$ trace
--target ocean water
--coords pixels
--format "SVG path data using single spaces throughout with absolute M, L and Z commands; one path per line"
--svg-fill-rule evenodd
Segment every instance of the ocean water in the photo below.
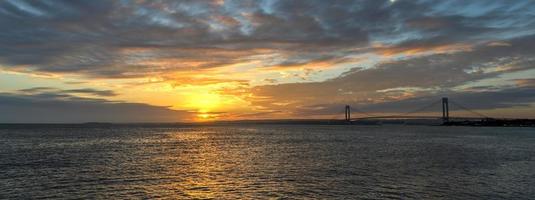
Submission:
M 66 126 L 0 127 L 0 199 L 36 199 L 40 198 L 75 199 L 253 199 L 535 199 L 535 128 L 440 127 L 426 126 L 399 126 L 233 125 L 225 126 L 159 127 L 151 126 L 70 127 Z

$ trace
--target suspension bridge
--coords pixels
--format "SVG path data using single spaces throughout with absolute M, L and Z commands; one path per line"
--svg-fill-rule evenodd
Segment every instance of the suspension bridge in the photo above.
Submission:
M 344 117 L 346 123 L 351 123 L 370 120 L 405 119 L 432 119 L 441 120 L 443 125 L 462 125 L 485 126 L 535 126 L 535 120 L 523 119 L 497 119 L 478 112 L 450 99 L 443 97 L 443 98 L 409 111 L 392 115 L 377 115 L 354 107 L 350 105 L 345 106 Z M 469 114 L 469 116 L 450 116 L 450 105 L 455 109 L 457 113 Z M 439 113 L 441 111 L 441 115 L 417 115 L 423 113 Z M 359 117 L 352 117 L 353 113 L 357 113 Z M 439 108 L 441 110 L 430 110 Z M 440 108 L 437 106 L 441 105 Z

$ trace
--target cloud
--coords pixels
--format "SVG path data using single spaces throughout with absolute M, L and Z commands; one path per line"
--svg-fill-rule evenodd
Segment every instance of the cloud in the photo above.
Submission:
M 297 109 L 297 113 L 304 110 L 310 110 L 321 113 L 322 109 L 314 110 L 318 107 L 331 104 L 342 105 L 349 103 L 363 105 L 377 105 L 385 111 L 395 112 L 400 110 L 394 109 L 402 100 L 433 96 L 438 99 L 442 95 L 448 95 L 459 96 L 462 101 L 475 102 L 486 101 L 490 99 L 496 99 L 496 103 L 482 104 L 490 106 L 475 106 L 474 108 L 488 109 L 518 106 L 533 100 L 533 90 L 517 87 L 505 90 L 495 88 L 501 92 L 475 93 L 469 90 L 461 91 L 455 88 L 474 82 L 491 78 L 496 78 L 504 74 L 535 69 L 534 53 L 531 48 L 535 43 L 535 35 L 510 40 L 508 45 L 488 46 L 483 44 L 475 47 L 469 51 L 465 51 L 430 55 L 380 63 L 373 67 L 365 69 L 355 68 L 339 77 L 322 82 L 302 83 L 295 83 L 259 86 L 251 90 L 253 94 L 264 98 L 259 101 L 250 100 L 256 105 L 286 110 Z M 530 79 L 515 80 L 520 87 L 531 84 Z M 512 101 L 511 97 L 523 97 L 517 101 Z M 389 102 L 398 103 L 393 106 L 389 106 Z M 506 100 L 510 103 L 502 103 L 501 99 Z M 287 104 L 275 104 L 281 102 L 290 102 Z M 407 108 L 403 104 L 400 108 Z
M 535 79 L 514 79 L 514 80 L 519 87 L 535 87 Z
M 213 68 L 242 62 L 252 56 L 265 54 L 260 51 L 250 51 L 256 49 L 267 49 L 280 54 L 280 61 L 271 64 L 277 66 L 288 66 L 321 60 L 330 63 L 339 62 L 351 49 L 367 47 L 371 41 L 388 44 L 396 52 L 417 46 L 442 46 L 487 38 L 506 37 L 532 31 L 534 21 L 529 13 L 535 10 L 534 6 L 526 1 L 494 1 L 490 4 L 460 1 L 400 1 L 392 2 L 387 0 L 285 1 L 272 0 L 252 1 L 226 1 L 222 3 L 213 3 L 221 1 L 89 1 L 46 1 L 1 1 L 0 9 L 0 62 L 5 68 L 16 71 L 25 70 L 52 73 L 68 73 L 93 77 L 126 78 L 159 75 L 174 71 Z
M 83 94 L 94 96 L 104 97 L 108 97 L 117 96 L 117 93 L 113 91 L 109 90 L 99 90 L 88 88 L 72 89 L 64 90 L 60 90 L 55 88 L 49 87 L 36 87 L 32 88 L 22 89 L 18 90 L 18 91 L 23 93 L 32 94 L 53 93 L 59 95 Z
M 449 91 L 434 95 L 421 96 L 383 102 L 371 103 L 347 102 L 352 106 L 352 110 L 354 117 L 366 117 L 396 115 L 436 116 L 440 116 L 442 110 L 440 102 L 442 97 L 448 97 L 450 102 L 450 111 L 453 117 L 480 117 L 485 116 L 489 117 L 501 117 L 501 115 L 495 116 L 493 112 L 489 112 L 490 110 L 506 108 L 520 108 L 528 113 L 535 111 L 535 107 L 532 105 L 535 100 L 535 88 L 508 88 L 496 91 L 479 91 L 463 92 Z M 335 103 L 331 104 L 321 104 L 305 106 L 299 108 L 295 110 L 295 115 L 302 116 L 314 116 L 329 115 L 342 116 L 343 111 L 345 104 Z M 530 117 L 530 115 L 524 115 L 517 113 L 514 117 Z M 480 115 L 472 113 L 476 110 Z M 466 111 L 467 108 L 472 111 Z
M 133 103 L 110 101 L 101 99 L 78 97 L 66 93 L 78 93 L 87 91 L 85 90 L 80 90 L 56 93 L 48 91 L 51 88 L 33 88 L 24 92 L 33 92 L 29 94 L 5 93 L 0 93 L 0 123 L 73 123 L 96 122 L 170 122 L 189 121 L 194 118 L 195 113 L 186 111 L 172 110 L 166 107 L 153 106 L 140 103 Z
M 35 1 L 0 1 L 0 70 L 33 74 L 49 74 L 75 77 L 73 83 L 82 83 L 96 79 L 147 78 L 148 84 L 164 82 L 175 87 L 217 85 L 233 85 L 232 92 L 221 89 L 221 93 L 232 94 L 251 103 L 255 113 L 269 114 L 309 112 L 321 113 L 332 105 L 348 103 L 363 105 L 384 105 L 386 109 L 388 103 L 443 94 L 464 94 L 484 98 L 483 93 L 474 92 L 502 91 L 499 95 L 523 94 L 532 81 L 525 79 L 514 80 L 514 88 L 483 88 L 461 91 L 459 87 L 507 74 L 534 69 L 535 23 L 535 5 L 529 0 L 510 1 L 506 0 L 479 1 L 403 0 L 309 0 L 305 1 L 259 0 L 109 1 L 104 0 L 78 1 L 49 0 Z M 168 116 L 174 115 L 175 111 L 143 105 L 91 99 L 96 98 L 120 98 L 121 92 L 83 88 L 76 89 L 30 88 L 15 94 L 3 94 L 8 98 L 20 98 L 22 102 L 39 102 L 44 99 L 58 103 L 54 105 L 92 102 L 102 107 L 111 106 L 146 109 Z M 509 101 L 513 104 L 495 104 L 496 109 L 508 105 L 523 105 L 527 102 Z M 286 71 L 301 70 L 302 74 Z

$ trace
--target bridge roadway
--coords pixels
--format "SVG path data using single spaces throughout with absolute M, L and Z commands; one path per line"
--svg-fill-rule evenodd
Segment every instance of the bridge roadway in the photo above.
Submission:
M 376 119 L 442 119 L 442 117 L 436 116 L 375 116 L 371 117 L 364 117 L 352 118 L 349 120 L 353 121 L 357 120 Z M 450 120 L 481 120 L 485 118 L 466 117 L 449 117 Z
M 462 120 L 480 120 L 491 119 L 487 116 L 472 110 L 454 101 L 450 101 L 447 97 L 443 97 L 443 98 L 422 106 L 414 110 L 407 112 L 398 114 L 383 116 L 378 116 L 361 110 L 348 105 L 345 106 L 345 120 L 348 121 L 362 120 L 371 119 L 442 119 L 444 123 L 448 123 L 451 119 Z M 451 103 L 461 110 L 463 110 L 473 114 L 479 117 L 450 117 L 450 103 Z M 434 107 L 434 106 L 440 104 L 441 104 L 442 110 L 442 117 L 434 116 L 414 116 L 413 114 L 420 113 Z M 364 115 L 365 117 L 351 118 L 351 112 L 352 110 Z

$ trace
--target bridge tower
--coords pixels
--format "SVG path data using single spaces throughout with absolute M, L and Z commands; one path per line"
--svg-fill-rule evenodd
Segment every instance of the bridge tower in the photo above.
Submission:
M 450 122 L 449 121 L 449 106 L 448 99 L 447 97 L 443 97 L 442 100 L 442 118 L 444 123 Z
M 349 105 L 346 105 L 345 108 L 345 120 L 349 122 L 351 119 L 351 110 Z

